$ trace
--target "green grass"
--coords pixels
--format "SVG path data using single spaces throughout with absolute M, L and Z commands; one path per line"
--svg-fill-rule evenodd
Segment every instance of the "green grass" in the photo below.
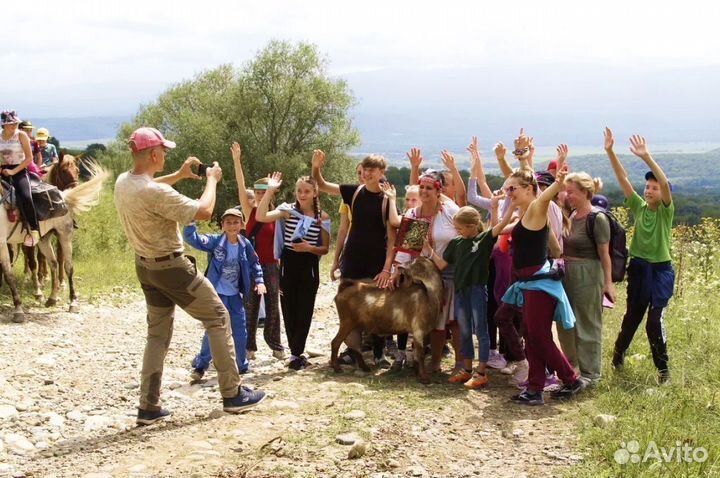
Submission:
M 715 293 L 698 282 L 685 289 L 683 296 L 673 298 L 665 316 L 672 380 L 669 385 L 657 386 L 657 373 L 653 364 L 643 322 L 637 332 L 627 355 L 625 367 L 620 371 L 613 371 L 610 365 L 612 349 L 624 312 L 624 303 L 620 303 L 611 313 L 606 314 L 604 328 L 604 377 L 601 383 L 579 407 L 576 416 L 568 418 L 577 423 L 579 431 L 579 446 L 586 457 L 583 463 L 568 471 L 568 476 L 591 477 L 689 477 L 720 476 L 720 330 L 716 322 L 720 309 Z M 671 461 L 657 460 L 649 456 L 646 462 L 641 461 L 652 443 L 667 450 L 686 444 L 691 448 L 704 447 L 709 457 L 702 463 L 688 463 L 674 454 Z M 641 462 L 620 464 L 615 460 L 616 452 L 632 441 L 638 442 Z M 618 419 L 605 429 L 595 426 L 592 421 L 597 414 L 615 415 Z
M 624 290 L 616 308 L 604 315 L 604 377 L 601 383 L 567 411 L 566 424 L 578 431 L 577 447 L 586 459 L 566 472 L 568 476 L 593 477 L 689 477 L 720 476 L 720 328 L 717 324 L 720 308 L 717 291 L 720 286 L 720 266 L 715 248 L 720 241 L 719 221 L 708 221 L 694 228 L 676 228 L 674 253 L 680 292 L 671 301 L 665 317 L 672 377 L 671 384 L 659 387 L 643 325 L 638 329 L 623 370 L 617 373 L 609 366 L 612 348 L 624 311 Z M 79 218 L 80 227 L 75 240 L 75 266 L 78 294 L 89 302 L 109 300 L 120 306 L 134 296 L 141 297 L 134 269 L 134 255 L 122 232 L 114 205 L 111 189 L 103 191 L 101 204 Z M 639 454 L 643 454 L 651 442 L 667 449 L 676 448 L 677 444 L 706 448 L 709 457 L 702 463 L 678 461 L 675 455 L 670 463 L 653 459 L 646 462 L 621 464 L 615 461 L 615 453 L 632 440 L 639 443 Z M 370 422 L 375 420 L 375 411 L 370 405 L 401 395 L 409 407 L 420 410 L 430 406 L 426 393 L 407 386 L 404 380 L 371 379 L 363 382 L 378 394 L 368 399 L 368 406 L 352 406 L 367 411 Z M 341 413 L 323 437 L 326 441 L 347 425 Z M 605 428 L 594 426 L 594 417 L 602 413 L 616 416 L 617 420 Z M 333 250 L 321 260 L 321 280 L 327 281 Z M 205 254 L 195 252 L 199 269 L 203 271 L 206 261 Z M 27 285 L 22 292 L 28 298 L 32 291 Z M 297 472 L 278 469 L 278 474 Z M 20 265 L 15 266 L 21 277 Z

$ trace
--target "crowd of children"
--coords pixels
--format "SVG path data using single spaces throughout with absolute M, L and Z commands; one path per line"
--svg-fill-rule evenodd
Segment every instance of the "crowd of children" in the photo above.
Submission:
M 451 153 L 441 152 L 446 171 L 421 170 L 422 152 L 414 148 L 407 154 L 411 167 L 411 183 L 405 190 L 404 212 L 397 211 L 395 189 L 383 178 L 387 164 L 383 156 L 369 155 L 356 166 L 358 184 L 334 184 L 322 176 L 326 155 L 317 149 L 312 156 L 312 174 L 296 180 L 294 203 L 274 204 L 275 195 L 282 182 L 279 171 L 258 180 L 246 191 L 239 144 L 234 143 L 231 149 L 241 205 L 222 214 L 222 235 L 199 235 L 193 225 L 185 226 L 185 242 L 209 254 L 208 277 L 229 311 L 240 374 L 248 370 L 255 355 L 258 307 L 263 300 L 266 306 L 265 339 L 274 356 L 295 371 L 308 366 L 305 349 L 319 283 L 319 258 L 330 250 L 330 216 L 319 208 L 320 192 L 342 197 L 331 279 L 373 279 L 379 287 L 392 287 L 399 267 L 420 253 L 434 261 L 445 287 L 444 305 L 429 339 L 431 356 L 429 370 L 440 371 L 443 348 L 449 340 L 455 352 L 455 365 L 448 380 L 474 390 L 488 385 L 487 367 L 501 369 L 520 390 L 511 400 L 522 405 L 543 405 L 545 390 L 558 399 L 570 398 L 602 378 L 602 311 L 616 301 L 611 228 L 606 197 L 598 195 L 602 182 L 584 172 L 571 172 L 566 144 L 557 147 L 557 157 L 544 172 L 533 169 L 534 143 L 521 129 L 512 153 L 519 166 L 514 170 L 506 159 L 507 150 L 501 142 L 493 149 L 506 182 L 495 192 L 488 186 L 476 138 L 470 143 L 471 175 L 466 188 Z M 606 129 L 604 146 L 635 223 L 629 252 L 627 309 L 615 345 L 612 364 L 621 368 L 626 351 L 647 310 L 647 334 L 661 383 L 669 379 L 666 337 L 663 326 L 663 311 L 672 295 L 674 278 L 670 252 L 670 238 L 674 209 L 669 181 L 650 154 L 644 138 L 633 135 L 630 150 L 648 166 L 643 197 L 635 192 L 624 168 L 615 154 L 612 131 Z M 387 341 L 385 337 L 368 337 L 377 367 L 398 370 L 412 364 L 412 353 L 407 350 L 408 334 L 398 336 L 392 367 L 386 355 Z M 402 217 L 429 223 L 422 250 L 398 252 L 395 243 Z M 210 361 L 207 338 L 193 364 L 193 378 L 200 380 Z M 290 354 L 287 358 L 280 337 L 280 310 Z M 483 224 L 481 210 L 489 211 L 487 229 Z M 360 331 L 345 342 L 360 343 Z M 558 348 L 553 333 L 553 322 L 557 332 Z

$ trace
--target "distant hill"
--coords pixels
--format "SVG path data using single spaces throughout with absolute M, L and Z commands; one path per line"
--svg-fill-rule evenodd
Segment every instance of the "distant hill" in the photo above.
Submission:
M 657 154 L 652 156 L 662 167 L 676 191 L 687 195 L 720 189 L 720 148 L 703 153 L 689 153 L 685 154 L 677 153 Z M 574 171 L 585 171 L 595 176 L 599 176 L 606 179 L 606 183 L 615 183 L 614 176 L 606 155 L 586 155 L 577 157 L 569 157 L 569 164 Z M 644 174 L 648 169 L 640 159 L 632 155 L 618 155 L 627 171 L 631 180 L 635 184 L 640 184 L 644 182 Z

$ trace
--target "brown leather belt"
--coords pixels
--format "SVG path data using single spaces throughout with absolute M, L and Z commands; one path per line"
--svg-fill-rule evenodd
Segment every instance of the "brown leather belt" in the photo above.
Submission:
M 168 255 L 156 257 L 154 258 L 148 258 L 140 256 L 139 256 L 141 260 L 149 261 L 154 262 L 159 262 L 168 261 L 181 256 L 185 253 L 181 252 L 175 252 L 173 253 Z

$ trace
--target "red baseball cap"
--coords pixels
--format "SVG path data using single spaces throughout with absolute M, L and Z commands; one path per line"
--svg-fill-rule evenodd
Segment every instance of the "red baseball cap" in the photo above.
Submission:
M 547 170 L 557 170 L 557 162 L 556 160 L 552 160 L 548 163 Z
M 135 130 L 131 135 L 128 141 L 131 151 L 136 153 L 154 147 L 161 146 L 172 149 L 176 147 L 176 143 L 165 139 L 161 132 L 154 128 L 148 127 L 142 127 Z

